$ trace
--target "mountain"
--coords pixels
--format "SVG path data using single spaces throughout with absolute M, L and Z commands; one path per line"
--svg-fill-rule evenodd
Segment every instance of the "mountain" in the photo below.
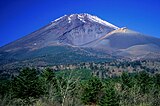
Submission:
M 1 48 L 1 50 L 6 51 L 10 51 L 24 49 L 24 47 L 28 49 L 33 49 L 31 50 L 42 48 L 47 46 L 62 45 L 62 44 L 67 45 L 78 46 L 85 45 L 85 44 L 101 37 L 113 30 L 117 29 L 119 28 L 115 26 L 98 18 L 99 17 L 88 15 L 90 14 L 73 14 L 71 15 L 66 15 L 57 19 L 44 27 L 20 39 Z
M 107 61 L 119 59 L 129 59 L 133 60 L 142 59 L 160 59 L 160 39 L 142 34 L 138 32 L 133 31 L 125 27 L 121 28 L 118 27 L 101 19 L 96 16 L 84 13 L 81 14 L 77 14 L 65 15 L 53 21 L 47 25 L 36 31 L 24 37 L 6 45 L 0 48 L 0 70 L 3 70 L 7 68 L 11 68 L 23 66 L 43 66 L 59 64 L 75 63 L 79 62 L 102 61 Z

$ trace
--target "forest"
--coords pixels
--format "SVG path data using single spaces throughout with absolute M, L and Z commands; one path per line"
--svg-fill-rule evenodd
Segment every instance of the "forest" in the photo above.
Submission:
M 25 68 L 21 69 L 19 73 L 15 75 L 12 75 L 8 78 L 1 76 L 0 83 L 0 106 L 160 106 L 160 75 L 157 63 L 147 62 L 141 62 L 121 63 L 121 61 L 118 65 L 116 61 L 116 63 L 103 63 L 101 65 L 97 65 L 101 63 L 94 64 L 90 64 L 91 67 L 87 67 L 86 63 L 80 68 L 72 68 L 65 69 L 63 65 L 64 70 L 54 70 L 53 67 L 41 69 L 35 68 Z M 131 69 L 127 71 L 121 71 L 121 74 L 115 74 L 116 70 L 120 68 L 123 69 Z M 112 68 L 108 68 L 109 65 L 105 69 L 106 64 L 116 67 L 114 72 Z M 111 71 L 109 70 L 113 71 L 111 74 L 105 74 L 105 77 L 103 77 L 103 73 Z M 155 66 L 148 68 L 144 67 L 144 63 L 148 65 L 145 66 Z M 133 69 L 130 67 L 134 67 Z

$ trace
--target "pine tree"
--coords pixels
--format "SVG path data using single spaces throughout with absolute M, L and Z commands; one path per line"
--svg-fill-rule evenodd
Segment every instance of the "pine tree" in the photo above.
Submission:
M 89 105 L 94 105 L 98 104 L 99 101 L 103 92 L 102 93 L 103 87 L 102 83 L 100 79 L 96 77 L 93 77 L 89 79 L 84 85 L 83 87 L 82 85 L 82 88 L 83 90 L 81 99 L 84 104 Z
M 152 79 L 147 72 L 143 71 L 139 73 L 137 77 L 136 75 L 137 82 L 136 80 L 138 86 L 140 87 L 140 93 L 144 93 L 142 94 L 148 93 L 151 87 L 152 81 Z
M 47 69 L 43 70 L 40 76 L 40 80 L 41 79 L 44 86 L 45 93 L 47 96 L 51 96 L 51 93 L 57 92 L 57 87 L 58 89 L 57 84 L 57 80 L 54 72 L 52 72 L 54 71 L 49 68 L 45 68 Z
M 39 77 L 37 72 L 36 69 L 35 69 L 26 68 L 22 70 L 18 76 L 14 78 L 12 84 L 13 96 L 14 98 L 29 99 L 31 97 L 35 98 L 39 98 L 40 96 L 44 94 L 43 84 Z
M 114 88 L 112 87 L 106 87 L 105 90 L 103 97 L 101 99 L 99 104 L 101 105 L 99 106 L 119 106 L 119 97 L 117 93 L 116 95 L 116 92 Z
M 131 76 L 128 76 L 130 75 L 126 72 L 123 72 L 121 76 L 122 86 L 123 91 L 125 89 L 131 88 L 132 86 L 132 81 Z

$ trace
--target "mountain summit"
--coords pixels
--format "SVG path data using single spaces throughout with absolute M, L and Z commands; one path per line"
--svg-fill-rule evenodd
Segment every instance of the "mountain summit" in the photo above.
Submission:
M 91 15 L 86 13 L 81 13 L 83 14 L 77 14 L 65 15 L 53 21 L 53 23 L 59 21 L 64 20 L 69 22 L 67 23 L 72 23 L 70 22 L 75 23 L 73 22 L 77 21 L 75 22 L 80 21 L 84 23 L 91 22 L 95 22 L 103 25 L 111 28 L 117 29 L 118 27 L 114 25 L 112 25 L 112 24 L 105 21 L 101 19 L 96 16 Z
M 153 57 L 160 58 L 160 39 L 155 37 L 147 36 L 135 31 L 133 31 L 125 27 L 121 28 L 118 27 L 95 16 L 84 13 L 81 14 L 77 14 L 65 15 L 53 21 L 47 25 L 36 31 L 24 37 L 4 46 L 0 48 L 0 54 L 1 66 L 8 66 L 8 64 L 21 64 L 21 63 L 25 64 L 34 63 L 31 65 L 37 65 L 37 63 L 41 64 L 50 65 L 57 63 L 61 64 L 62 63 L 78 62 L 91 61 L 95 61 L 111 59 L 114 57 L 120 58 L 119 57 L 134 59 L 156 59 Z
M 119 29 L 119 28 L 105 21 L 104 21 L 97 17 L 89 14 L 84 13 L 82 14 L 77 14 L 65 15 L 51 22 L 51 23 L 40 29 L 20 39 L 1 48 L 4 50 L 10 51 L 22 49 L 25 47 L 27 49 L 37 49 L 42 48 L 48 46 L 64 44 L 75 46 L 79 46 L 84 45 L 95 40 L 100 38 L 101 37 L 114 30 Z

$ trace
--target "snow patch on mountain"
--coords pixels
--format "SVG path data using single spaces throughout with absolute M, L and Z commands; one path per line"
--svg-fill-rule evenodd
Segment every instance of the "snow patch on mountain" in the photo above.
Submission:
M 88 19 L 91 21 L 93 21 L 101 24 L 105 26 L 113 27 L 114 29 L 118 29 L 118 27 L 108 22 L 101 19 L 96 16 L 93 16 L 89 14 L 87 14 Z
M 78 15 L 78 19 L 83 22 L 86 23 L 85 18 L 83 15 Z
M 71 17 L 68 17 L 68 23 L 71 23 L 71 19 L 72 21 Z
M 52 24 L 54 22 L 56 22 L 62 19 L 68 15 L 65 15 L 53 21 L 52 20 Z
M 120 29 L 118 27 L 112 24 L 101 19 L 96 16 L 91 15 L 86 13 L 80 13 L 82 14 L 77 14 L 65 15 L 51 22 L 56 22 L 60 20 L 67 19 L 64 17 L 68 17 L 67 18 L 68 23 L 70 23 L 78 19 L 79 20 L 84 23 L 87 23 L 87 21 L 95 22 L 108 27 L 116 29 Z

